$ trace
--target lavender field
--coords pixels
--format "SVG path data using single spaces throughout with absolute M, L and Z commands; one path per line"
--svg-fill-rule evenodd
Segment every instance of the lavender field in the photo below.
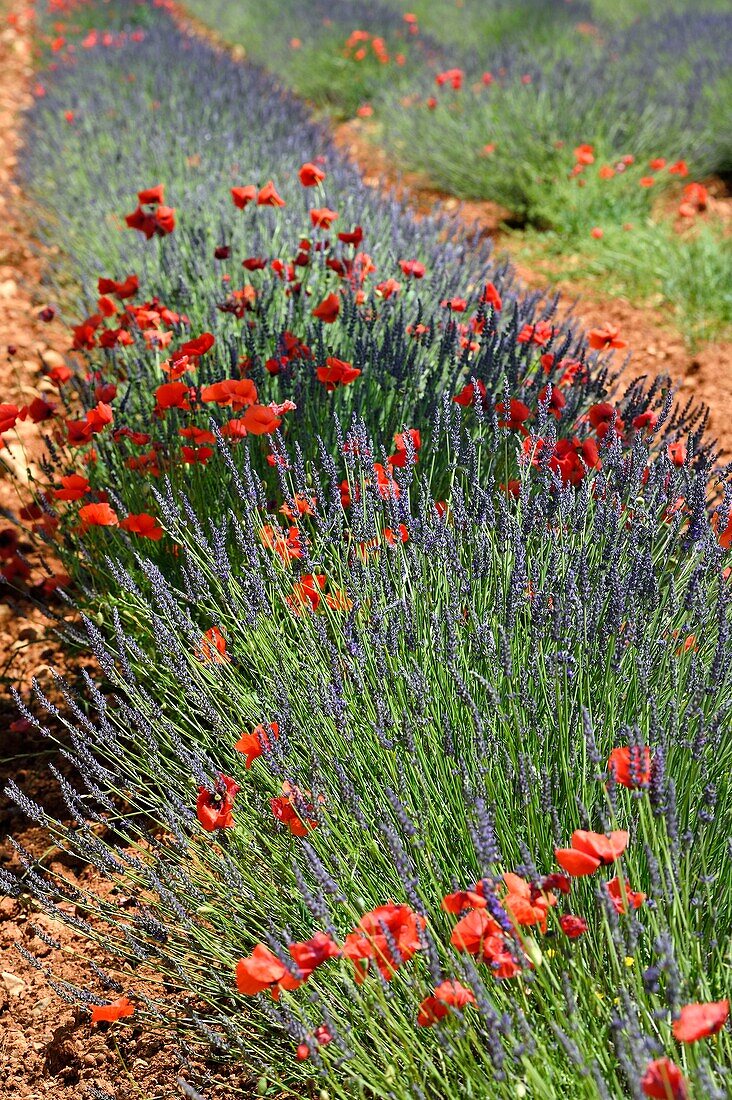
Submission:
M 606 270 L 633 253 L 635 293 L 694 355 L 717 354 L 722 378 L 732 308 L 725 190 L 729 171 L 729 10 L 638 3 L 419 0 L 411 12 L 397 4 L 135 0 L 43 0 L 7 11 L 7 31 L 31 49 L 12 206 L 41 265 L 34 321 L 57 334 L 29 365 L 9 331 L 0 419 L 2 593 L 14 631 L 41 606 L 60 649 L 7 676 L 0 945 L 8 1029 L 40 1057 L 13 1055 L 4 1082 L 14 1095 L 103 1100 L 248 1097 L 384 1100 L 615 1100 L 723 1100 L 732 1093 L 729 1015 L 732 908 L 732 482 L 715 415 L 667 374 L 638 369 Z M 528 272 L 520 249 L 581 253 L 606 283 L 597 321 Z M 492 237 L 454 199 L 502 204 L 509 222 Z M 386 172 L 376 180 L 342 142 L 342 126 Z M 410 171 L 440 194 L 430 214 L 416 209 Z M 501 241 L 518 232 L 519 277 Z

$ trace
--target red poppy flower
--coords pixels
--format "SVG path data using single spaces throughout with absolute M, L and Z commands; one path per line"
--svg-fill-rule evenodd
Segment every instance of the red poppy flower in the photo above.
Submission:
M 257 196 L 257 205 L 262 205 L 278 207 L 284 207 L 286 204 L 277 191 L 271 179 L 259 192 Z
M 126 996 L 122 996 L 117 1000 L 105 1005 L 93 1005 L 91 1013 L 91 1023 L 96 1024 L 102 1022 L 115 1022 L 119 1019 L 133 1015 L 135 1010 L 133 1006 Z
M 576 939 L 583 935 L 587 930 L 588 926 L 584 918 L 571 914 L 562 914 L 559 920 L 560 927 L 563 933 L 570 939 Z
M 686 1083 L 681 1071 L 678 1066 L 666 1057 L 662 1057 L 649 1063 L 641 1080 L 641 1089 L 645 1096 L 658 1100 L 688 1100 L 688 1091 Z
M 503 878 L 508 891 L 503 898 L 501 904 L 516 925 L 523 926 L 538 925 L 542 932 L 546 932 L 548 909 L 556 904 L 556 899 L 553 894 L 540 892 L 532 889 L 531 885 L 519 876 L 512 873 L 506 873 Z
M 242 267 L 249 271 L 262 270 L 267 266 L 267 259 L 263 257 L 248 257 L 242 261 Z
M 285 564 L 291 560 L 298 560 L 302 558 L 303 552 L 301 541 L 301 534 L 297 526 L 290 527 L 288 531 L 284 531 L 278 526 L 267 524 L 260 529 L 259 537 L 264 546 L 276 553 Z
M 342 953 L 341 949 L 326 933 L 318 932 L 311 939 L 300 942 L 291 943 L 288 948 L 289 952 L 300 972 L 300 978 L 303 982 L 310 977 L 317 967 L 330 959 L 340 957 Z
M 214 402 L 222 407 L 231 406 L 235 408 L 240 408 L 257 403 L 257 391 L 253 382 L 249 379 L 225 379 L 203 388 L 201 392 L 201 401 L 205 403 Z
M 405 277 L 411 277 L 415 279 L 420 279 L 424 277 L 426 270 L 425 265 L 418 261 L 414 260 L 399 260 L 398 263 Z
M 48 377 L 59 387 L 67 382 L 72 376 L 72 370 L 64 364 L 59 366 L 54 367 L 48 371 Z
M 549 460 L 549 469 L 561 477 L 563 484 L 577 485 L 585 478 L 588 469 L 600 468 L 599 454 L 596 442 L 591 439 L 580 442 L 576 437 L 572 440 L 561 439 L 557 442 Z M 532 465 L 540 466 L 545 445 L 545 440 L 528 437 L 524 441 L 523 450 L 525 455 L 531 456 Z
M 504 936 L 496 934 L 488 937 L 483 944 L 482 958 L 485 963 L 490 966 L 493 976 L 499 980 L 509 979 L 521 973 L 523 968 L 521 964 L 512 953 Z
M 181 346 L 176 354 L 181 356 L 186 355 L 192 357 L 199 357 L 204 354 L 214 346 L 215 338 L 210 332 L 205 332 L 200 335 L 186 342 Z
M 256 289 L 251 285 L 246 285 L 241 288 L 234 290 L 225 298 L 223 302 L 217 303 L 217 308 L 222 312 L 231 314 L 240 319 L 243 319 L 248 310 L 253 309 L 256 303 L 257 295 Z
M 143 233 L 148 240 L 156 235 L 161 237 L 172 233 L 175 227 L 175 208 L 159 205 L 151 212 L 144 211 L 142 207 L 138 206 L 133 213 L 125 217 L 126 225 Z
M 566 399 L 557 384 L 553 384 L 549 401 L 548 408 L 549 413 L 554 416 L 558 421 L 561 417 L 562 411 L 566 405 Z M 539 401 L 543 403 L 546 402 L 548 391 L 548 386 L 544 386 L 539 392 L 538 397 Z
M 450 941 L 457 949 L 475 955 L 482 954 L 484 944 L 489 937 L 501 934 L 500 925 L 482 908 L 475 908 L 459 920 L 452 930 Z
M 112 383 L 100 383 L 95 386 L 94 393 L 97 401 L 107 406 L 116 397 L 117 391 L 117 386 Z
M 156 405 L 157 412 L 161 412 L 168 409 L 177 408 L 184 410 L 190 410 L 189 397 L 189 387 L 183 382 L 176 381 L 174 382 L 165 383 L 155 389 Z
M 480 380 L 472 381 L 471 382 L 467 383 L 459 393 L 453 396 L 453 401 L 458 404 L 464 407 L 470 407 L 475 403 L 476 389 L 476 384 L 479 396 L 482 402 L 486 394 L 486 388 L 484 383 Z
M 164 203 L 164 185 L 160 184 L 152 188 L 145 189 L 138 192 L 138 202 L 142 205 L 158 205 Z
M 327 605 L 331 610 L 340 611 L 350 611 L 354 605 L 352 601 L 343 590 L 339 590 L 334 593 L 326 594 L 325 599 Z
M 287 967 L 262 943 L 256 945 L 249 957 L 239 960 L 236 967 L 236 984 L 238 991 L 245 995 L 252 996 L 269 989 L 278 984 L 288 973 Z
M 672 1031 L 677 1041 L 685 1043 L 692 1043 L 717 1033 L 722 1029 L 729 1016 L 729 1000 L 723 1000 L 718 1002 L 689 1004 L 683 1007 L 678 1018 L 673 1022 Z
M 573 153 L 576 163 L 584 165 L 588 165 L 594 163 L 594 147 L 590 144 L 582 144 L 574 149 Z
M 148 444 L 151 438 L 149 434 L 140 432 L 135 432 L 125 426 L 114 431 L 112 436 L 115 442 L 119 442 L 120 440 L 125 438 L 129 439 L 132 444 L 136 446 L 144 446 Z
M 78 325 L 72 327 L 73 340 L 72 347 L 73 350 L 89 350 L 95 346 L 95 336 L 96 330 L 103 324 L 103 316 L 98 313 L 92 315 Z
M 99 341 L 99 346 L 105 348 L 111 348 L 119 346 L 130 346 L 135 342 L 132 334 L 120 327 L 113 329 L 106 329 L 100 334 Z
M 117 526 L 119 521 L 117 515 L 108 503 L 91 503 L 80 508 L 78 513 L 81 523 L 83 532 L 93 526 Z
M 314 208 L 310 210 L 310 219 L 314 228 L 321 228 L 325 230 L 330 229 L 331 225 L 339 216 L 338 212 L 332 210 L 326 207 L 321 208 Z
M 626 342 L 620 339 L 618 335 L 619 331 L 618 327 L 607 323 L 603 327 L 590 330 L 588 337 L 589 347 L 595 350 L 620 349 L 627 346 Z
M 417 1019 L 417 1026 L 431 1026 L 449 1014 L 450 1008 L 464 1009 L 467 1005 L 476 1003 L 474 993 L 458 981 L 448 981 L 441 983 L 434 988 L 434 995 L 425 998 L 421 1003 Z
M 200 643 L 199 656 L 204 662 L 218 664 L 228 661 L 226 639 L 218 626 L 213 626 L 204 632 Z
M 340 385 L 344 386 L 353 382 L 360 375 L 361 370 L 353 367 L 350 363 L 338 359 L 334 357 L 327 357 L 325 366 L 317 368 L 316 373 L 317 379 L 323 384 L 330 393 Z
M 392 466 L 401 468 L 406 466 L 407 462 L 407 437 L 410 441 L 411 449 L 413 455 L 412 462 L 416 463 L 421 445 L 421 437 L 418 429 L 409 429 L 403 433 L 396 433 L 394 437 L 394 442 L 396 449 L 395 454 L 391 455 L 389 461 Z
M 553 338 L 555 334 L 555 328 L 548 322 L 544 321 L 540 321 L 535 324 L 525 323 L 516 338 L 518 343 L 532 343 L 537 346 L 542 347 L 549 343 Z
M 630 835 L 624 830 L 614 831 L 607 835 L 577 829 L 572 835 L 570 849 L 555 849 L 555 857 L 562 868 L 573 877 L 578 877 L 593 873 L 601 866 L 610 866 L 625 852 Z
M 215 445 L 215 436 L 207 430 L 192 425 L 188 427 L 179 429 L 179 435 L 185 439 L 190 440 L 195 446 L 205 445 Z
M 81 499 L 91 488 L 89 481 L 84 476 L 77 474 L 72 474 L 61 478 L 61 484 L 62 488 L 52 490 L 52 494 L 56 499 L 70 501 Z
M 137 275 L 131 274 L 124 280 L 120 282 L 111 279 L 100 277 L 98 280 L 98 292 L 103 295 L 110 294 L 122 300 L 132 297 L 136 294 L 139 288 L 139 280 Z
M 632 423 L 633 428 L 640 430 L 646 428 L 650 431 L 654 431 L 657 425 L 659 418 L 659 414 L 651 411 L 646 411 L 633 418 Z
M 315 186 L 323 181 L 326 176 L 325 172 L 314 164 L 310 162 L 306 162 L 300 168 L 298 174 L 301 183 L 303 187 L 310 187 Z
M 396 532 L 388 527 L 384 527 L 384 539 L 389 546 L 395 546 L 399 540 L 403 543 L 408 542 L 409 535 L 408 530 L 405 524 L 401 523 L 398 527 Z
M 294 585 L 292 594 L 288 598 L 288 604 L 295 610 L 309 608 L 314 611 L 318 610 L 322 597 L 322 592 L 326 585 L 326 575 L 312 574 L 306 574 Z
M 246 756 L 245 766 L 248 770 L 254 761 L 262 755 L 264 751 L 270 749 L 270 738 L 277 739 L 279 735 L 279 726 L 276 721 L 265 725 L 259 725 L 250 733 L 243 734 L 234 746 L 235 750 Z
M 341 232 L 337 234 L 338 240 L 344 243 L 357 247 L 362 243 L 364 235 L 363 230 L 360 226 L 356 226 L 351 232 Z
M 464 76 L 464 71 L 459 68 L 452 68 L 438 74 L 435 79 L 435 82 L 439 88 L 448 84 L 455 90 L 461 89 Z
M 482 297 L 482 301 L 492 306 L 496 312 L 500 312 L 502 309 L 502 299 L 500 294 L 495 286 L 492 282 L 488 282 L 485 286 Z
M 161 540 L 164 534 L 163 530 L 154 516 L 144 512 L 137 514 L 130 514 L 125 519 L 120 522 L 120 527 L 125 530 L 142 537 L 157 541 Z
M 244 413 L 241 422 L 246 431 L 254 435 L 270 434 L 278 429 L 282 421 L 270 407 L 257 404 L 252 404 Z
M 685 464 L 687 457 L 687 448 L 685 442 L 681 441 L 677 441 L 668 445 L 667 450 L 668 457 L 675 466 L 681 467 Z
M 608 761 L 608 770 L 614 774 L 615 781 L 629 789 L 636 789 L 646 786 L 650 782 L 651 774 L 651 756 L 649 747 L 631 746 L 625 746 L 614 749 L 610 754 Z
M 310 792 L 299 790 L 288 782 L 282 784 L 283 795 L 270 799 L 270 806 L 276 819 L 288 827 L 293 836 L 303 838 L 318 825 L 313 804 L 309 802 Z
M 525 421 L 530 417 L 531 413 L 528 407 L 521 400 L 511 399 L 507 410 L 505 402 L 499 402 L 496 406 L 496 410 L 499 416 L 498 423 L 498 427 L 526 431 L 523 427 Z
M 199 448 L 183 445 L 181 448 L 181 459 L 184 464 L 192 465 L 196 464 L 205 465 L 214 453 L 212 448 L 208 447 L 199 447 Z
M 376 476 L 376 481 L 374 487 L 379 496 L 382 500 L 386 500 L 398 498 L 401 494 L 401 490 L 398 484 L 394 479 L 392 475 L 392 465 L 388 463 L 386 468 L 380 463 L 374 463 L 374 472 Z M 370 480 L 366 484 L 373 484 Z
M 247 205 L 255 200 L 257 196 L 257 188 L 253 185 L 232 187 L 230 191 L 234 205 L 240 209 L 244 209 Z
M 320 1025 L 313 1033 L 312 1037 L 319 1046 L 325 1046 L 333 1040 L 333 1036 L 326 1025 Z M 310 1047 L 307 1043 L 302 1043 L 297 1046 L 296 1056 L 298 1060 L 303 1061 L 310 1057 L 311 1052 Z
M 103 430 L 107 425 L 113 422 L 114 414 L 110 405 L 100 401 L 95 407 L 87 411 L 86 416 L 86 422 L 92 435 L 97 434 Z
M 301 515 L 315 515 L 315 507 L 317 503 L 315 496 L 307 496 L 303 494 L 295 494 L 293 499 L 295 507 L 294 509 L 287 503 L 282 506 L 279 511 L 292 521 Z
M 213 792 L 205 787 L 199 787 L 199 791 L 196 806 L 196 812 L 199 822 L 205 830 L 210 832 L 220 829 L 230 828 L 234 827 L 233 812 L 235 797 L 240 789 L 239 785 L 231 778 L 221 774 L 215 783 Z
M 688 168 L 687 163 L 683 160 L 679 160 L 668 167 L 669 174 L 676 175 L 682 178 L 686 177 L 688 174 Z
M 480 884 L 474 888 L 466 890 L 461 890 L 444 896 L 442 900 L 442 907 L 445 911 L 457 914 L 461 913 L 467 909 L 483 909 L 487 906 L 487 902 L 482 894 Z
M 161 472 L 158 460 L 158 454 L 154 448 L 145 454 L 138 456 L 130 456 L 125 461 L 125 466 L 130 470 L 143 472 L 155 477 L 159 477 Z
M 641 892 L 637 892 L 632 890 L 628 881 L 624 880 L 624 890 L 621 886 L 620 879 L 616 876 L 605 884 L 608 893 L 612 902 L 613 906 L 618 913 L 624 913 L 631 909 L 638 909 L 645 902 L 647 895 Z
M 397 295 L 402 288 L 402 284 L 393 278 L 391 278 L 377 284 L 375 288 L 376 295 L 387 301 L 390 297 Z
M 719 513 L 715 513 L 712 519 L 712 524 L 717 534 L 718 541 L 723 549 L 728 549 L 732 548 L 732 508 L 727 516 L 726 525 L 722 528 L 722 520 Z
M 39 397 L 35 397 L 25 409 L 26 415 L 29 416 L 33 423 L 40 423 L 54 416 L 57 408 L 52 404 Z
M 340 312 L 340 301 L 338 297 L 335 293 L 331 293 L 312 311 L 312 315 L 326 324 L 331 324 L 336 320 Z
M 451 311 L 460 313 L 465 312 L 467 305 L 467 300 L 459 297 L 453 297 L 441 301 L 441 307 Z
M 422 947 L 419 933 L 426 925 L 426 919 L 406 905 L 397 905 L 390 903 L 378 907 L 364 915 L 359 922 L 357 930 L 347 936 L 343 948 L 343 954 L 354 962 L 357 983 L 362 983 L 371 958 L 375 962 L 383 978 L 390 981 L 400 965 L 409 961 Z

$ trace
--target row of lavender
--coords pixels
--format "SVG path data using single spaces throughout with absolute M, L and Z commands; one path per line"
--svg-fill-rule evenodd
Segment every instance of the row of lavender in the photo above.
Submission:
M 79 369 L 51 368 L 60 396 L 3 413 L 3 432 L 30 416 L 49 440 L 44 485 L 26 513 L 64 561 L 84 613 L 82 636 L 104 673 L 77 698 L 60 682 L 65 705 L 37 696 L 65 731 L 63 750 L 79 771 L 78 789 L 59 779 L 74 827 L 57 822 L 12 784 L 10 794 L 67 849 L 114 883 L 115 891 L 47 875 L 27 856 L 23 885 L 47 911 L 103 945 L 118 965 L 62 995 L 89 1005 L 92 1019 L 174 1027 L 254 1066 L 262 1092 L 319 1077 L 323 1096 L 456 1097 L 725 1096 L 730 1056 L 722 934 L 732 918 L 729 873 L 730 490 L 692 413 L 675 411 L 664 383 L 636 384 L 616 403 L 608 394 L 607 354 L 624 343 L 610 325 L 583 337 L 513 285 L 511 274 L 448 224 L 424 220 L 367 190 L 300 108 L 259 73 L 183 36 L 157 8 L 74 3 L 51 69 L 40 76 L 24 161 L 29 190 L 46 208 L 45 234 L 67 248 L 62 277 L 84 285 L 89 313 L 72 328 Z

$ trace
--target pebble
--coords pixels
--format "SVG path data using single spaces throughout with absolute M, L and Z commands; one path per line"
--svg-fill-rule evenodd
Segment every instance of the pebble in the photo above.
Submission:
M 26 984 L 21 978 L 9 971 L 1 971 L 0 977 L 10 997 L 17 997 L 25 990 Z
M 48 367 L 53 368 L 65 366 L 65 359 L 63 355 L 51 348 L 44 348 L 41 353 L 43 359 Z

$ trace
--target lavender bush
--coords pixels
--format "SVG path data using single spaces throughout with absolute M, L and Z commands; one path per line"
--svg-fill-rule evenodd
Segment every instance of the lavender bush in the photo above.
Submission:
M 308 24 L 303 39 L 289 40 L 289 19 L 278 34 L 261 4 L 208 5 L 192 0 L 192 10 L 227 40 L 242 43 L 286 84 L 327 109 L 350 117 L 366 112 L 360 135 L 386 147 L 393 163 L 418 170 L 445 192 L 465 198 L 487 200 L 505 207 L 521 259 L 534 267 L 539 256 L 547 278 L 594 283 L 602 293 L 644 303 L 657 298 L 673 308 L 676 329 L 693 351 L 700 341 L 725 337 L 732 319 L 730 252 L 724 245 L 724 227 L 704 186 L 716 174 L 712 192 L 720 193 L 730 172 L 730 15 L 724 3 L 708 0 L 700 7 L 680 0 L 651 7 L 643 0 L 623 2 L 492 3 L 428 0 L 407 13 L 401 38 L 381 8 L 366 4 L 346 6 L 354 21 L 349 35 L 339 7 L 335 19 L 311 19 L 297 0 L 286 4 L 291 20 Z M 389 42 L 386 55 L 377 60 L 369 35 Z M 686 204 L 687 177 L 702 204 Z M 592 159 L 575 163 L 577 149 Z
M 95 866 L 116 888 L 98 894 L 40 874 L 29 862 L 25 885 L 53 916 L 69 919 L 59 900 L 74 902 L 73 924 L 127 962 L 121 986 L 149 1025 L 169 1026 L 171 1008 L 160 1001 L 159 982 L 177 991 L 176 1023 L 230 1054 L 245 1055 L 267 1080 L 292 1087 L 298 1075 L 295 1046 L 305 1045 L 304 1072 L 317 1072 L 333 1096 L 514 1096 L 518 1087 L 542 1097 L 638 1094 L 649 1060 L 676 1053 L 669 1025 L 683 1003 L 728 995 L 721 954 L 731 914 L 726 874 L 729 826 L 729 591 L 718 541 L 704 506 L 708 469 L 678 470 L 664 458 L 650 465 L 640 440 L 630 460 L 608 444 L 601 470 L 579 490 L 559 489 L 551 471 L 525 471 L 518 508 L 480 474 L 479 450 L 447 405 L 434 446 L 453 455 L 449 513 L 435 510 L 428 480 L 407 469 L 389 500 L 376 491 L 371 441 L 358 423 L 344 437 L 344 458 L 321 468 L 322 506 L 310 520 L 300 568 L 328 579 L 322 591 L 261 545 L 262 495 L 256 476 L 243 477 L 228 520 L 208 525 L 182 498 L 160 491 L 161 514 L 182 548 L 185 591 L 171 587 L 153 563 L 139 560 L 144 583 L 109 561 L 137 625 L 105 639 L 90 621 L 87 634 L 108 680 L 105 694 L 88 681 L 93 721 L 69 693 L 61 712 L 38 691 L 40 702 L 63 722 L 81 786 L 61 785 L 75 828 L 61 827 L 13 787 L 10 794 L 68 850 Z M 394 972 L 373 970 L 354 984 L 353 962 L 331 958 L 300 988 L 272 1000 L 236 994 L 235 967 L 260 942 L 297 978 L 288 949 L 323 931 L 341 951 L 363 914 L 393 901 L 417 914 L 417 948 L 403 956 L 386 934 Z M 629 831 L 628 851 L 608 872 L 575 881 L 541 928 L 513 918 L 501 876 L 514 870 L 538 888 L 577 829 Z M 512 977 L 449 944 L 456 919 L 441 909 L 441 898 L 478 882 L 504 936 Z M 714 1045 L 699 1044 L 685 1070 L 701 1095 L 723 1096 L 728 1085 L 729 1035 Z M 415 1026 L 421 1001 L 445 980 L 462 982 L 476 1001 L 432 1028 Z M 220 788 L 222 774 L 238 783 L 229 824 L 211 833 L 195 801 Z M 614 782 L 607 755 L 623 744 L 649 751 L 650 768 Z M 226 654 L 201 656 L 201 616 L 226 637 Z M 602 881 L 625 875 L 629 900 L 617 910 Z M 556 918 L 570 911 L 588 930 L 570 940 Z M 339 485 L 344 474 L 355 490 L 348 518 L 342 509 Z M 665 518 L 680 494 L 690 503 L 691 517 Z M 242 734 L 260 729 L 258 747 L 234 748 Z M 294 467 L 291 492 L 309 490 Z M 405 541 L 384 539 L 403 523 Z
M 98 279 L 138 273 L 140 288 L 101 328 L 77 327 L 76 344 L 88 359 L 88 375 L 70 381 L 88 414 L 111 392 L 112 423 L 93 437 L 95 460 L 85 471 L 93 490 L 108 492 L 119 514 L 154 511 L 150 489 L 161 470 L 201 508 L 225 506 L 227 499 L 209 491 L 210 480 L 229 478 L 210 431 L 211 412 L 225 429 L 230 408 L 201 400 L 203 390 L 244 370 L 264 401 L 296 405 L 281 420 L 282 439 L 295 438 L 304 460 L 337 446 L 334 416 L 362 416 L 389 458 L 395 434 L 415 426 L 427 437 L 443 392 L 469 394 L 473 376 L 487 396 L 481 403 L 492 438 L 484 453 L 505 484 L 516 477 L 516 464 L 499 407 L 518 401 L 532 422 L 548 399 L 559 438 L 588 433 L 584 415 L 609 394 L 608 359 L 591 350 L 572 322 L 556 320 L 556 303 L 519 290 L 507 265 L 493 263 L 487 245 L 460 233 L 456 224 L 433 218 L 417 222 L 404 207 L 369 191 L 292 98 L 283 94 L 260 71 L 238 66 L 176 30 L 164 14 L 136 40 L 116 34 L 110 47 L 79 48 L 76 62 L 61 64 L 34 108 L 24 160 L 31 193 L 45 199 L 47 239 L 65 241 L 68 250 L 56 277 L 81 281 L 89 313 L 97 309 Z M 161 407 L 156 396 L 168 355 L 204 329 L 215 339 L 190 374 L 192 409 Z M 176 229 L 159 241 L 121 227 L 138 188 L 162 177 L 176 209 Z M 48 492 L 41 494 L 42 508 L 60 513 L 69 568 L 76 576 L 80 548 L 86 583 L 94 579 L 107 600 L 107 579 L 95 564 L 110 532 L 77 537 L 77 507 L 56 504 Z M 53 486 L 79 471 L 79 441 L 66 429 L 49 450 L 45 473 Z M 286 206 L 235 208 L 230 187 L 274 177 Z M 334 228 L 349 233 L 363 224 L 362 244 L 337 242 L 333 230 L 312 229 L 310 210 L 333 205 L 339 216 Z M 617 409 L 627 424 L 665 401 L 657 385 L 647 394 L 635 389 Z M 361 372 L 356 381 L 329 391 L 314 370 L 334 358 Z M 304 189 L 296 175 L 300 163 L 323 155 L 326 179 L 318 189 Z M 663 422 L 664 440 L 682 439 L 700 425 L 689 410 Z M 143 304 L 158 299 L 181 316 L 144 330 Z M 275 495 L 279 484 L 264 442 L 250 441 L 258 469 Z M 334 292 L 340 305 L 336 322 L 326 325 L 312 315 L 315 306 Z M 252 307 L 230 312 L 231 299 L 245 285 L 253 291 Z M 70 164 L 64 189 L 52 187 L 49 165 Z M 435 493 L 445 487 L 444 461 L 433 451 Z M 114 9 L 119 24 L 150 9 L 124 5 Z M 160 567 L 176 570 L 168 541 L 159 543 Z M 423 264 L 422 278 L 405 276 L 398 260 Z M 264 270 L 241 271 L 246 257 L 263 258 Z M 118 331 L 129 336 L 130 345 L 103 342 Z M 115 150 L 121 141 L 131 152 L 121 160 Z M 300 350 L 287 358 L 293 333 Z M 69 106 L 75 111 L 72 124 L 63 115 Z

